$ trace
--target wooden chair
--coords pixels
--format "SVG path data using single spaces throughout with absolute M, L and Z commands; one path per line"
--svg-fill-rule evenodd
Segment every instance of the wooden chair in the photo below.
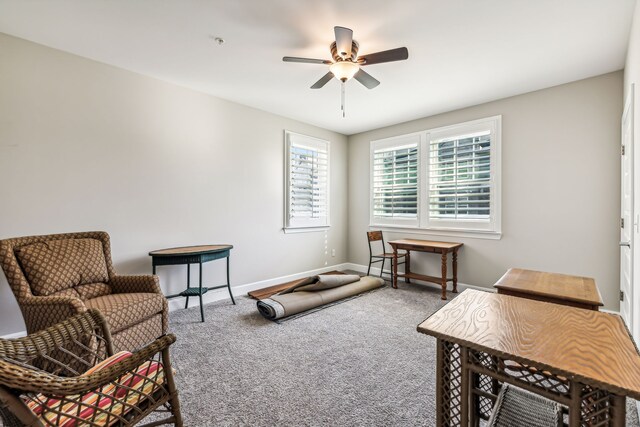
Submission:
M 368 268 L 367 275 L 369 275 L 372 264 L 378 263 L 382 263 L 380 270 L 380 277 L 382 277 L 384 269 L 385 262 L 388 258 L 390 260 L 391 268 L 390 278 L 393 283 L 393 253 L 387 253 L 382 231 L 369 231 L 367 234 L 370 255 L 370 259 Z M 372 242 L 376 242 L 381 241 L 382 253 L 374 255 L 373 253 Z M 404 260 L 402 262 L 398 262 L 398 265 L 405 263 L 406 253 L 398 253 L 398 258 L 402 258 Z
M 16 339 L 0 339 L 0 424 L 9 427 L 43 427 L 47 426 L 66 427 L 78 426 L 93 427 L 134 426 L 154 411 L 165 418 L 156 417 L 146 426 L 156 426 L 170 423 L 179 427 L 183 425 L 168 347 L 176 340 L 173 334 L 164 335 L 134 353 L 123 351 L 115 354 L 111 334 L 104 316 L 96 310 L 90 309 L 44 330 Z

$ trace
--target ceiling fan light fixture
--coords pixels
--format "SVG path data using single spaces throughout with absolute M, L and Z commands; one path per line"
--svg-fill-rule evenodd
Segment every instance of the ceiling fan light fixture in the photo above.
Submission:
M 360 66 L 356 63 L 349 61 L 338 61 L 331 65 L 329 68 L 331 72 L 335 77 L 343 82 L 345 82 L 352 78 L 359 70 Z
M 323 87 L 334 77 L 341 81 L 341 104 L 342 116 L 345 117 L 345 90 L 346 82 L 353 78 L 368 89 L 372 89 L 378 86 L 380 82 L 361 68 L 368 65 L 404 60 L 408 59 L 408 49 L 404 47 L 359 56 L 359 43 L 353 39 L 353 31 L 347 27 L 334 26 L 335 40 L 330 46 L 331 55 L 333 60 L 327 60 L 285 56 L 282 61 L 325 65 L 329 65 L 329 71 L 309 88 L 316 90 Z

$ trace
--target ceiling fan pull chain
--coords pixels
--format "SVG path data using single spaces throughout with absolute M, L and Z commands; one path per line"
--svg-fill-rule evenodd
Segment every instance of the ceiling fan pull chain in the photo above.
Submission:
M 345 97 L 345 83 L 347 83 L 343 81 L 342 83 L 341 81 L 341 108 L 343 119 L 346 115 L 345 106 L 346 95 Z

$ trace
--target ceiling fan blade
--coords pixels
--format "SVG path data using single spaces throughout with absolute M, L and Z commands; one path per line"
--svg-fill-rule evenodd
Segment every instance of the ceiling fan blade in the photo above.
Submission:
M 390 62 L 408 59 L 408 51 L 406 47 L 397 48 L 389 50 L 366 55 L 362 55 L 358 57 L 358 62 L 362 61 L 362 65 L 370 65 L 380 63 Z
M 353 39 L 353 31 L 348 28 L 336 26 L 334 28 L 336 43 L 336 48 L 339 55 L 344 58 L 347 58 L 351 56 Z
M 361 69 L 354 75 L 354 79 L 355 79 L 369 89 L 372 89 L 376 87 L 380 84 L 380 82 L 372 76 L 363 70 Z
M 328 72 L 313 85 L 312 84 L 311 89 L 317 89 L 321 88 L 329 82 L 334 76 L 332 72 Z
M 329 60 L 313 59 L 307 58 L 293 57 L 286 56 L 282 58 L 284 62 L 310 63 L 313 64 L 324 64 L 328 65 L 333 63 Z

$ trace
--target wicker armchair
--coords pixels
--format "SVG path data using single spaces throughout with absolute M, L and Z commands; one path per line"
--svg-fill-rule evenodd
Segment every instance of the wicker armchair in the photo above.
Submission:
M 0 417 L 5 427 L 24 426 L 55 426 L 62 427 L 85 426 L 129 426 L 134 425 L 153 412 L 166 413 L 163 420 L 160 414 L 145 426 L 168 424 L 183 425 L 168 349 L 175 340 L 174 334 L 164 335 L 145 347 L 133 353 L 123 352 L 114 355 L 111 337 L 105 318 L 97 310 L 89 310 L 27 337 L 10 340 L 0 339 Z
M 116 351 L 139 348 L 167 332 L 168 322 L 168 304 L 161 291 L 158 278 L 153 275 L 117 276 L 112 265 L 109 235 L 105 232 L 82 232 L 76 233 L 23 237 L 0 240 L 0 264 L 22 312 L 28 333 L 36 332 L 92 308 L 99 310 L 106 318 L 110 326 Z

